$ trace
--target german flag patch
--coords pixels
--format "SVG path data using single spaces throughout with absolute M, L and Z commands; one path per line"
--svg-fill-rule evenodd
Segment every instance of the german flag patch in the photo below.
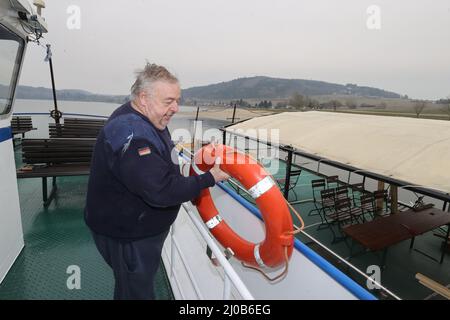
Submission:
M 144 148 L 139 148 L 138 151 L 139 156 L 143 156 L 151 154 L 151 150 L 150 147 L 142 147 Z

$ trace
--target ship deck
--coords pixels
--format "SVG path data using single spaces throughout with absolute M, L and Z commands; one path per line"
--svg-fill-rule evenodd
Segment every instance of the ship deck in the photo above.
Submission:
M 8 274 L 0 286 L 0 300 L 5 299 L 112 299 L 114 282 L 112 271 L 99 254 L 88 229 L 83 221 L 83 213 L 88 177 L 59 177 L 57 180 L 58 190 L 55 198 L 48 208 L 44 208 L 42 201 L 41 179 L 20 179 L 18 182 L 25 246 Z M 409 248 L 409 241 L 404 241 L 390 247 L 384 268 L 381 275 L 381 284 L 403 299 L 440 299 L 415 279 L 415 274 L 419 272 L 444 285 L 450 284 L 450 260 L 447 254 L 442 265 L 435 261 Z M 318 229 L 320 219 L 318 215 L 309 216 L 308 213 L 315 205 L 309 201 L 294 205 L 305 221 L 305 231 L 341 257 L 348 258 L 351 251 L 345 241 L 332 244 L 333 236 L 328 228 Z M 298 238 L 366 288 L 366 280 L 305 236 L 300 235 Z M 429 232 L 416 238 L 415 247 L 433 256 L 439 257 L 442 240 Z M 304 169 L 295 188 L 299 200 L 312 199 L 311 180 L 322 177 Z M 156 298 L 168 300 L 174 298 L 165 271 L 161 266 L 156 277 Z M 365 273 L 370 265 L 380 265 L 380 253 L 369 252 L 352 258 L 350 262 Z M 67 282 L 70 275 L 67 271 L 69 266 L 77 265 L 81 271 L 81 289 L 68 289 Z M 373 294 L 382 299 L 392 298 L 379 291 L 371 290 Z M 16 166 L 21 166 L 20 146 L 16 151 Z M 278 176 L 282 177 L 284 163 L 280 162 L 281 169 Z M 294 224 L 299 224 L 294 216 Z

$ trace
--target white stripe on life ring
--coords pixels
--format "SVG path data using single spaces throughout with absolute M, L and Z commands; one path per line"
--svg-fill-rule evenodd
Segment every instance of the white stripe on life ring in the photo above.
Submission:
M 257 183 L 251 188 L 248 190 L 252 197 L 255 199 L 259 198 L 259 197 L 272 188 L 275 184 L 271 178 L 269 177 L 271 176 L 266 176 L 266 177 Z
M 216 215 L 216 216 L 212 218 L 208 221 L 205 223 L 208 228 L 211 229 L 215 228 L 223 219 L 222 218 L 220 215 Z
M 195 157 L 191 164 L 194 171 L 197 175 L 201 175 L 205 173 L 205 172 L 198 168 L 197 164 L 195 162 Z
M 260 244 L 256 244 L 254 248 L 254 256 L 256 261 L 261 268 L 265 268 L 266 266 L 263 261 L 261 257 L 259 252 Z

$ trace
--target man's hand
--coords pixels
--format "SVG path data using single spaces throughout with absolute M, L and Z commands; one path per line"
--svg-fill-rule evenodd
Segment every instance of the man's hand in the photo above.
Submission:
M 224 181 L 229 179 L 230 177 L 229 175 L 220 169 L 221 158 L 219 157 L 218 157 L 215 162 L 214 168 L 210 169 L 210 172 L 213 176 L 216 183 L 220 181 Z

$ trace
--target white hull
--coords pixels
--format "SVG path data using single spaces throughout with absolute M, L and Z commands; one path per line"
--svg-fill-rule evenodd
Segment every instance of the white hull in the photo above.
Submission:
M 0 117 L 0 283 L 1 283 L 17 257 L 24 246 L 23 233 L 21 221 L 21 216 L 17 183 L 13 144 L 10 132 L 12 108 L 8 114 L 1 114 Z M 16 8 L 20 8 L 21 11 L 31 13 L 27 10 L 31 7 L 26 0 L 16 1 L 0 0 L 0 24 L 10 32 L 16 36 L 25 39 L 27 35 L 17 16 Z M 17 84 L 20 77 L 21 70 L 26 52 L 26 41 L 25 41 L 21 58 L 18 62 L 18 70 L 13 76 L 13 85 Z M 11 98 L 13 107 L 15 98 L 13 95 Z M 45 25 L 40 16 L 36 18 Z M 2 63 L 7 62 L 2 59 Z
M 0 174 L 0 202 L 1 206 L 0 211 L 0 283 L 1 283 L 17 257 L 22 249 L 24 245 L 20 211 L 16 174 L 16 170 L 13 152 L 13 146 L 11 138 L 0 143 L 0 153 L 1 157 Z M 0 128 L 9 128 L 9 119 L 0 120 Z

